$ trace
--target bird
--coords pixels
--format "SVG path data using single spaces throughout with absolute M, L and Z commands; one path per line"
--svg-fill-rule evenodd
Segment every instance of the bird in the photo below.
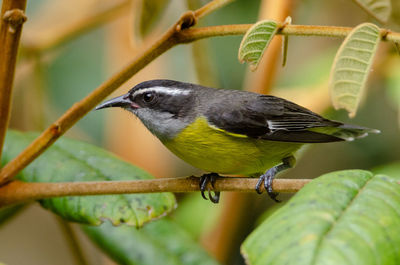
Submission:
M 344 123 L 327 119 L 299 105 L 279 97 L 232 89 L 218 89 L 185 82 L 163 79 L 155 79 L 140 83 L 133 87 L 128 93 L 106 101 L 96 106 L 96 110 L 112 107 L 119 107 L 132 113 L 139 118 L 146 128 L 154 135 L 174 154 L 191 165 L 208 173 L 203 174 L 200 178 L 199 184 L 202 197 L 207 200 L 205 193 L 208 182 L 212 186 L 213 195 L 208 188 L 208 198 L 214 203 L 218 203 L 220 198 L 220 192 L 215 190 L 214 185 L 220 174 L 237 175 L 259 178 L 255 190 L 261 195 L 263 185 L 270 198 L 278 202 L 278 194 L 272 190 L 272 181 L 279 172 L 294 166 L 295 162 L 295 154 L 303 144 L 349 141 L 366 136 L 370 133 L 379 133 L 379 130 Z

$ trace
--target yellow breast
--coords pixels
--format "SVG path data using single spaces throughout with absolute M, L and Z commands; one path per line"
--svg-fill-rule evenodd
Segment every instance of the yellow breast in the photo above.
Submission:
M 302 144 L 262 140 L 248 137 L 244 135 L 230 133 L 215 127 L 209 126 L 205 117 L 200 117 L 184 129 L 172 140 L 167 140 L 163 141 L 164 145 L 180 158 L 190 164 L 200 169 L 210 172 L 214 172 L 222 174 L 233 174 L 250 175 L 262 173 L 273 166 L 281 162 L 281 160 L 299 149 Z

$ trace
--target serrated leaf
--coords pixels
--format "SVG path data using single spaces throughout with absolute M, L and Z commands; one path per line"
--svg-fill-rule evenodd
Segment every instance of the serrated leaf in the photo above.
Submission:
M 270 42 L 275 35 L 278 29 L 278 25 L 275 21 L 271 20 L 265 20 L 259 22 L 255 24 L 247 31 L 242 40 L 240 45 L 239 50 L 238 58 L 241 63 L 245 62 L 249 63 L 250 67 L 252 71 L 256 70 L 261 59 L 264 53 Z
M 355 2 L 360 6 L 367 12 L 372 16 L 382 23 L 386 23 L 388 20 L 390 16 L 391 12 L 391 1 L 389 0 L 354 0 L 354 3 Z
M 364 23 L 353 29 L 343 42 L 336 55 L 332 68 L 329 85 L 331 93 L 332 102 L 335 109 L 346 109 L 349 113 L 349 117 L 354 117 L 363 93 L 377 47 L 380 41 L 380 34 L 379 29 L 376 25 L 369 23 Z
M 134 21 L 136 29 L 140 35 L 140 37 L 145 37 L 149 33 L 161 16 L 166 7 L 170 1 L 168 0 L 141 0 L 136 3 L 140 5 L 139 9 L 135 5 L 134 14 Z
M 391 265 L 400 264 L 400 187 L 398 183 L 400 176 L 391 177 L 383 175 L 374 175 L 370 172 L 359 170 L 347 170 L 326 174 L 312 181 L 302 189 L 285 205 L 274 213 L 247 238 L 242 246 L 242 252 L 249 265 L 284 265 L 328 265 L 332 264 L 349 265 L 373 265 L 380 264 Z
M 147 179 L 153 178 L 150 174 L 130 164 L 99 148 L 92 145 L 63 137 L 52 146 L 19 174 L 18 178 L 23 181 L 30 182 L 56 182 L 79 181 L 101 181 Z M 87 224 L 98 225 L 107 219 L 116 225 L 123 223 L 138 227 L 151 220 L 163 216 L 174 208 L 176 204 L 174 195 L 169 193 L 153 194 L 114 195 L 94 196 L 78 196 L 47 199 L 41 201 L 42 206 L 52 211 L 67 220 Z M 36 134 L 8 131 L 3 154 L 3 163 L 9 161 L 34 139 Z
M 207 254 L 199 245 L 192 240 L 188 234 L 172 221 L 165 219 L 152 222 L 140 229 L 136 229 L 131 227 L 126 226 L 114 227 L 107 223 L 98 227 L 84 226 L 83 229 L 96 244 L 106 253 L 119 264 L 150 265 L 158 264 L 169 265 L 217 265 L 218 263 L 210 257 Z

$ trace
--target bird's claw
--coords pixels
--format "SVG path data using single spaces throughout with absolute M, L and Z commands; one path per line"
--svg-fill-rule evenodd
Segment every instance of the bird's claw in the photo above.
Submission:
M 209 198 L 211 202 L 216 203 L 218 203 L 220 198 L 220 191 L 216 191 L 213 189 L 215 189 L 214 185 L 216 181 L 216 179 L 220 176 L 216 173 L 208 173 L 210 174 L 205 174 L 200 177 L 199 187 L 200 187 L 202 197 L 206 200 L 208 199 Z M 209 184 L 210 182 L 212 189 L 208 188 L 208 198 L 207 197 L 205 194 L 208 182 Z M 211 193 L 211 191 L 214 191 L 214 194 Z
M 273 191 L 272 184 L 273 179 L 277 172 L 276 172 L 275 168 L 270 168 L 265 174 L 261 175 L 256 185 L 256 187 L 255 189 L 258 194 L 260 194 L 264 191 L 261 190 L 261 185 L 264 184 L 264 187 L 266 191 L 270 198 L 276 202 L 282 202 L 276 198 L 280 194 L 278 193 Z
M 273 191 L 272 184 L 274 178 L 276 174 L 284 170 L 292 167 L 295 163 L 295 159 L 293 156 L 289 156 L 282 159 L 282 164 L 280 164 L 271 168 L 264 173 L 264 174 L 260 176 L 255 188 L 255 189 L 258 194 L 262 194 L 261 185 L 264 184 L 265 189 L 268 194 L 270 198 L 276 202 L 282 202 L 276 198 L 280 194 L 278 193 Z

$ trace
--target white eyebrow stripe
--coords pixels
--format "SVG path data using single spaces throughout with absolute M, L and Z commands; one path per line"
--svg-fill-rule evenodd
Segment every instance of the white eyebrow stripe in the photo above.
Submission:
M 191 93 L 191 90 L 187 90 L 170 87 L 164 87 L 158 86 L 160 87 L 151 87 L 142 89 L 135 91 L 132 95 L 133 97 L 137 95 L 138 94 L 142 94 L 148 92 L 154 91 L 155 92 L 163 93 L 171 95 L 187 95 Z

